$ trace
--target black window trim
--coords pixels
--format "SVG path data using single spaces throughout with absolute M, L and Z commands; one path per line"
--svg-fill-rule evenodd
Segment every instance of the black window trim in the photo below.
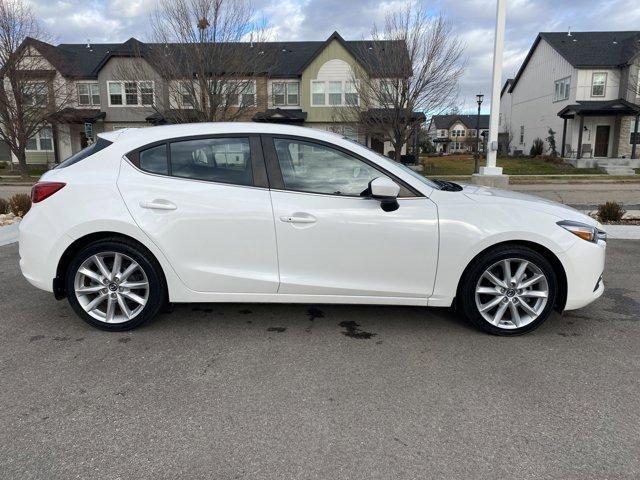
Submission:
M 146 174 L 155 175 L 177 179 L 203 182 L 242 187 L 269 188 L 269 183 L 263 153 L 260 135 L 255 133 L 232 133 L 209 134 L 175 137 L 162 140 L 146 144 L 127 153 L 125 156 L 137 169 Z M 251 164 L 253 181 L 251 185 L 246 185 L 230 182 L 216 181 L 179 176 L 172 175 L 171 152 L 170 144 L 175 143 L 194 140 L 219 139 L 221 138 L 243 138 L 249 140 Z M 140 153 L 145 150 L 165 144 L 167 151 L 166 155 L 167 159 L 167 174 L 158 173 L 146 171 L 140 167 Z
M 279 190 L 283 191 L 343 198 L 363 198 L 362 196 L 354 195 L 341 195 L 292 189 L 285 186 L 276 151 L 274 140 L 277 139 L 298 141 L 303 143 L 312 144 L 336 150 L 347 155 L 357 159 L 386 175 L 403 188 L 412 194 L 412 196 L 399 197 L 399 199 L 420 198 L 426 198 L 426 196 L 415 188 L 381 166 L 367 158 L 339 145 L 321 140 L 297 135 L 261 134 L 262 142 L 264 153 L 264 162 L 266 166 L 270 187 L 273 190 Z

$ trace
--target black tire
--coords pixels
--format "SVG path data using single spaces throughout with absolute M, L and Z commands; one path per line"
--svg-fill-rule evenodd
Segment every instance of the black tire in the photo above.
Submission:
M 461 281 L 458 293 L 458 307 L 470 322 L 480 329 L 491 334 L 503 336 L 512 336 L 525 334 L 537 328 L 551 315 L 557 296 L 558 283 L 556 274 L 551 264 L 544 256 L 532 249 L 523 246 L 506 244 L 484 253 L 473 261 L 466 271 Z M 494 264 L 505 259 L 523 259 L 536 266 L 545 275 L 548 286 L 548 293 L 547 302 L 537 318 L 521 328 L 502 328 L 492 324 L 482 316 L 476 304 L 476 287 L 483 273 Z
M 166 285 L 161 268 L 154 256 L 145 248 L 132 241 L 118 237 L 100 240 L 92 243 L 81 249 L 69 263 L 65 276 L 65 286 L 69 303 L 77 315 L 83 320 L 94 327 L 108 331 L 126 331 L 136 328 L 155 317 L 167 303 Z M 146 275 L 149 286 L 146 303 L 140 311 L 130 320 L 119 323 L 108 323 L 98 320 L 87 313 L 79 302 L 75 292 L 75 274 L 86 259 L 104 252 L 115 252 L 123 254 L 136 261 Z

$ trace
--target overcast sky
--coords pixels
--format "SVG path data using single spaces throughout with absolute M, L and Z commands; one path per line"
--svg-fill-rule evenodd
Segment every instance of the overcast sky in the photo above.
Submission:
M 507 0 L 507 28 L 503 79 L 514 75 L 539 31 L 593 30 L 640 30 L 640 8 L 636 0 Z M 336 30 L 346 39 L 366 38 L 373 24 L 381 22 L 386 12 L 403 4 L 403 0 L 253 0 L 253 4 L 278 40 L 323 40 Z M 147 34 L 148 15 L 156 0 L 31 0 L 36 13 L 59 42 L 80 43 L 89 39 L 93 42 L 119 42 L 134 36 L 144 41 Z M 460 99 L 463 110 L 475 110 L 475 94 L 481 92 L 486 95 L 485 109 L 489 104 L 495 12 L 495 0 L 422 0 L 434 12 L 441 12 L 451 21 L 464 44 L 468 61 L 465 75 L 460 86 Z

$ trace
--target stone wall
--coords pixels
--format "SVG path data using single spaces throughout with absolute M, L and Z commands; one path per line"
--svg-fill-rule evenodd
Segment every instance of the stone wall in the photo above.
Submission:
M 620 133 L 616 140 L 618 140 L 617 157 L 623 157 L 630 158 L 631 156 L 632 145 L 630 143 L 630 134 L 634 131 L 635 123 L 635 117 L 630 116 L 626 117 L 622 117 L 620 125 Z M 640 155 L 640 145 L 636 145 L 636 156 Z

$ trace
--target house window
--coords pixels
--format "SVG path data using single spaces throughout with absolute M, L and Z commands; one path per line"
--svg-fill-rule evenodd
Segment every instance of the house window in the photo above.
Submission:
M 325 82 L 315 81 L 312 84 L 312 104 L 318 106 L 325 106 Z
M 26 150 L 31 151 L 53 151 L 53 146 L 52 131 L 50 127 L 43 127 L 40 131 L 33 136 L 27 140 Z
M 599 73 L 593 73 L 592 78 L 591 96 L 605 96 L 605 88 L 607 76 L 607 72 L 601 72 Z
M 112 82 L 108 82 L 109 106 L 149 106 L 154 104 L 154 83 L 150 81 Z
M 439 130 L 438 136 L 441 137 L 446 137 L 447 135 L 447 131 L 445 130 Z
M 100 98 L 99 85 L 97 84 L 81 83 L 77 85 L 78 99 L 78 106 L 100 106 Z
M 47 84 L 44 82 L 30 82 L 22 85 L 22 96 L 23 104 L 30 106 L 44 106 L 47 101 Z
M 299 82 L 274 82 L 272 85 L 273 106 L 286 106 L 299 105 Z
M 561 101 L 565 100 L 569 98 L 571 77 L 568 77 L 555 81 L 554 86 L 554 101 Z
M 463 137 L 465 134 L 465 130 L 461 129 L 455 129 L 453 130 L 452 131 L 452 137 Z
M 189 82 L 179 82 L 177 90 L 178 98 L 180 105 L 184 107 L 193 107 L 193 103 L 192 93 L 193 85 Z
M 326 106 L 324 105 L 336 106 L 357 105 L 359 100 L 355 83 L 352 81 L 330 81 L 326 82 L 320 81 L 312 81 L 312 105 L 317 106 Z
M 329 105 L 336 106 L 342 104 L 342 81 L 329 81 L 328 83 Z
M 355 81 L 345 81 L 345 104 L 348 105 L 354 106 L 359 104 L 359 99 L 357 91 Z
M 229 81 L 224 84 L 223 90 L 226 92 L 225 97 L 226 104 L 229 106 L 243 107 L 250 106 L 255 106 L 256 102 L 255 87 L 255 81 Z
M 520 145 L 524 145 L 524 142 L 525 128 L 523 124 L 520 128 L 520 134 L 519 143 Z

